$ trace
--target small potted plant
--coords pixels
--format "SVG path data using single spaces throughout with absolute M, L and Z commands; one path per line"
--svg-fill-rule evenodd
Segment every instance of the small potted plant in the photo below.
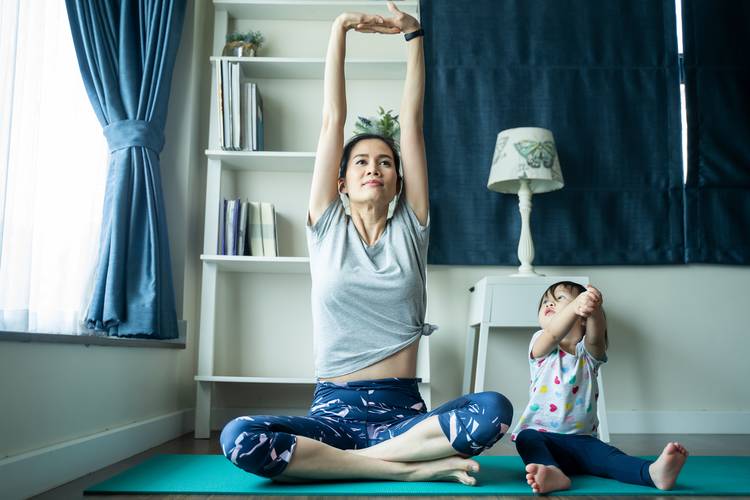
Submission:
M 254 57 L 262 46 L 265 41 L 261 31 L 249 31 L 245 33 L 239 32 L 234 32 L 227 35 L 226 39 L 226 43 L 222 52 L 222 56 L 241 57 Z
M 395 143 L 397 147 L 400 139 L 400 125 L 398 121 L 398 115 L 392 115 L 393 110 L 385 111 L 383 107 L 378 107 L 378 116 L 374 117 L 364 117 L 360 116 L 355 124 L 354 130 L 355 134 L 373 133 L 385 136 L 391 138 Z

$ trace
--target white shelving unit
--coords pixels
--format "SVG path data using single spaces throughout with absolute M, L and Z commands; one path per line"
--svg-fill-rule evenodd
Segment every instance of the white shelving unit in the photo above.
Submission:
M 212 57 L 210 61 L 214 62 L 224 59 L 231 62 L 240 62 L 244 78 L 269 79 L 323 79 L 325 59 L 321 58 L 245 57 Z M 348 80 L 403 80 L 405 76 L 405 66 L 403 61 L 378 59 L 380 60 L 346 59 L 345 64 L 345 71 Z
M 252 342 L 256 335 L 271 337 L 274 333 L 245 325 L 217 328 L 218 291 L 222 280 L 234 280 L 235 286 L 244 287 L 247 280 L 280 280 L 309 275 L 309 262 L 304 245 L 304 215 L 307 210 L 307 195 L 287 195 L 291 222 L 279 227 L 280 251 L 292 254 L 278 257 L 232 256 L 216 255 L 218 229 L 219 201 L 222 197 L 248 196 L 243 187 L 249 184 L 276 187 L 285 181 L 298 186 L 311 180 L 322 102 L 322 82 L 325 60 L 321 57 L 291 57 L 302 51 L 324 56 L 331 21 L 342 11 L 357 11 L 389 15 L 385 1 L 307 0 L 214 0 L 215 11 L 211 65 L 212 84 L 210 97 L 209 146 L 205 152 L 207 163 L 205 223 L 198 355 L 195 438 L 208 438 L 210 434 L 212 395 L 215 384 L 270 385 L 280 390 L 289 385 L 311 385 L 316 383 L 313 373 L 298 375 L 301 368 L 292 364 L 297 373 L 289 376 L 269 376 L 265 373 L 216 373 L 217 341 L 231 334 L 236 336 L 224 341 L 236 342 L 239 336 Z M 267 151 L 222 151 L 218 144 L 218 116 L 214 65 L 219 63 L 227 32 L 259 28 L 268 39 L 260 57 L 226 59 L 240 62 L 244 81 L 257 81 L 264 98 L 264 119 Z M 357 114 L 364 112 L 370 115 L 382 104 L 397 110 L 401 96 L 394 91 L 403 83 L 406 68 L 404 40 L 373 44 L 372 38 L 354 40 L 348 51 L 345 69 L 348 84 L 349 126 Z M 422 379 L 420 390 L 429 408 L 431 403 L 429 381 L 429 341 L 423 336 L 420 346 L 417 373 Z M 309 292 L 305 303 L 290 305 L 286 296 L 277 300 L 283 303 L 265 313 L 277 316 L 288 307 L 295 311 L 306 311 L 310 328 L 300 333 L 294 350 L 312 337 Z M 418 0 L 398 1 L 399 9 L 418 17 Z M 385 94 L 387 102 L 373 102 L 373 95 Z M 283 322 L 288 318 L 275 316 L 274 321 Z
M 265 0 L 215 0 L 214 4 L 217 10 L 225 10 L 232 18 L 313 21 L 331 21 L 339 14 L 344 11 L 351 11 L 368 12 L 387 16 L 389 12 L 384 2 L 375 2 L 371 0 L 348 1 L 344 0 Z M 399 9 L 412 15 L 417 16 L 418 4 L 417 0 L 397 0 Z

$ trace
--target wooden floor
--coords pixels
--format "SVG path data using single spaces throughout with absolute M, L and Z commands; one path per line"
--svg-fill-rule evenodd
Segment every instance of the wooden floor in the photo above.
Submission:
M 83 490 L 139 463 L 156 454 L 219 454 L 218 435 L 212 436 L 211 440 L 196 440 L 189 434 L 107 467 L 32 498 L 40 500 L 94 499 L 123 500 L 152 499 L 156 498 L 175 500 L 196 500 L 200 496 L 192 495 L 91 495 L 83 496 Z M 709 435 L 703 434 L 683 435 L 650 434 L 638 435 L 613 435 L 611 444 L 632 455 L 658 455 L 667 441 L 678 441 L 685 445 L 692 455 L 750 455 L 750 435 Z M 514 447 L 508 439 L 504 439 L 485 455 L 516 455 Z M 655 495 L 647 497 L 628 496 L 623 498 L 631 499 L 642 498 L 686 499 L 703 500 L 721 497 L 660 497 Z M 223 495 L 213 495 L 204 497 L 219 500 L 229 500 L 254 498 L 258 497 Z M 572 497 L 553 497 L 574 500 L 592 499 L 597 497 L 570 496 Z M 489 497 L 450 497 L 466 500 Z M 415 497 L 388 497 L 394 499 L 412 499 Z M 444 500 L 449 497 L 420 497 Z M 284 497 L 289 498 L 305 499 L 313 497 Z M 494 498 L 528 498 L 507 496 Z M 341 500 L 342 497 L 328 497 L 334 499 Z M 349 497 L 360 499 L 369 497 Z M 282 497 L 269 497 L 277 500 Z

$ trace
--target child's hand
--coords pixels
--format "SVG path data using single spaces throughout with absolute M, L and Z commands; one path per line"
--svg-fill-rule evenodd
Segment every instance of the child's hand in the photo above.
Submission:
M 576 314 L 584 318 L 587 318 L 602 306 L 603 299 L 600 291 L 589 284 L 586 291 L 577 296 L 573 303 L 574 308 Z
M 603 296 L 600 290 L 591 285 L 587 285 L 587 292 L 591 292 L 596 298 L 599 306 L 601 306 L 603 302 Z

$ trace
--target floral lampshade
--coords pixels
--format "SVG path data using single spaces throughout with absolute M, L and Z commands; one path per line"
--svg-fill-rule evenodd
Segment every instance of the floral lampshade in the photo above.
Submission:
M 531 193 L 542 193 L 563 188 L 564 183 L 559 161 L 552 132 L 546 129 L 533 127 L 523 127 L 504 130 L 498 134 L 487 187 L 493 191 L 504 193 L 518 193 L 522 180 L 526 180 Z

